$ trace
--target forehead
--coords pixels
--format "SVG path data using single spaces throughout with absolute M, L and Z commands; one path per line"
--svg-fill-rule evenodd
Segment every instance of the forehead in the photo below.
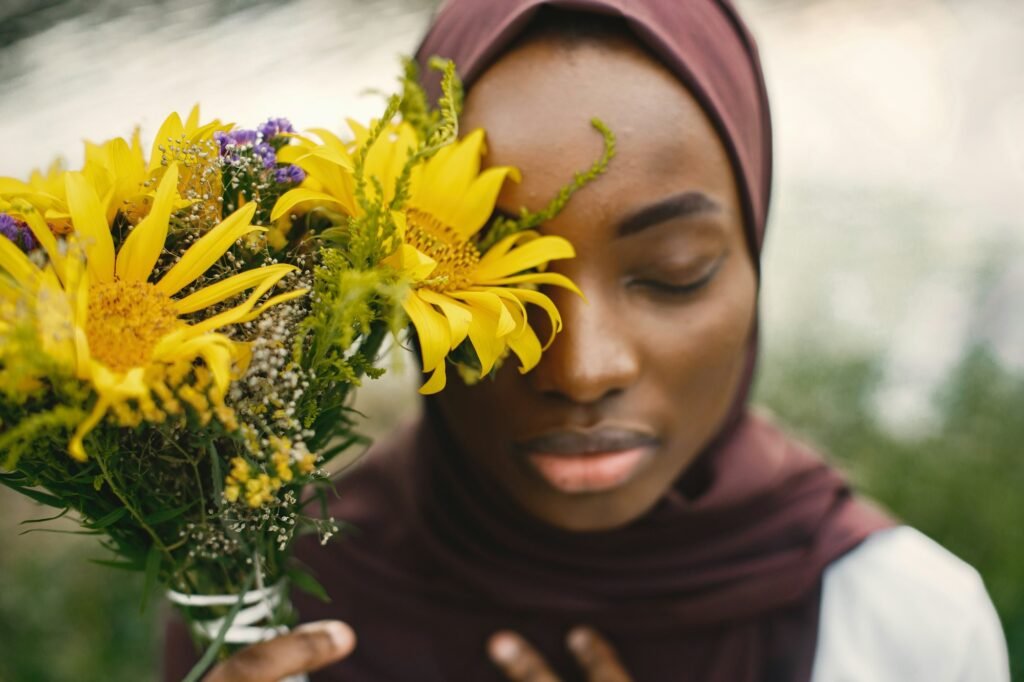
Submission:
M 516 165 L 523 173 L 522 185 L 510 185 L 502 195 L 502 207 L 514 209 L 521 205 L 537 210 L 578 171 L 588 168 L 601 153 L 602 138 L 589 124 L 593 116 L 602 119 L 617 136 L 617 155 L 606 175 L 582 191 L 590 195 L 587 203 L 624 201 L 619 192 L 628 192 L 629 202 L 660 199 L 669 194 L 692 190 L 703 190 L 728 209 L 737 207 L 735 183 L 726 152 L 711 123 L 691 93 L 668 69 L 629 39 L 614 39 L 565 47 L 554 38 L 543 38 L 521 45 L 492 65 L 473 85 L 467 95 L 462 124 L 465 131 L 481 127 L 487 130 L 489 165 Z

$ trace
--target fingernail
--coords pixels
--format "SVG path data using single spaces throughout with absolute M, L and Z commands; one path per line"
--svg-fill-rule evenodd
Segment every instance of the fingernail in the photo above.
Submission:
M 580 627 L 576 627 L 570 631 L 567 641 L 569 647 L 577 653 L 582 653 L 588 648 L 591 641 L 591 637 L 589 632 L 586 628 Z
M 336 650 L 350 650 L 354 645 L 355 638 L 352 629 L 347 625 L 340 621 L 332 620 L 324 620 L 305 624 L 298 627 L 295 631 L 321 633 L 328 636 L 333 646 Z
M 515 660 L 519 653 L 520 648 L 518 642 L 513 638 L 507 635 L 497 635 L 491 639 L 490 650 L 492 657 L 497 661 L 503 663 L 510 663 Z

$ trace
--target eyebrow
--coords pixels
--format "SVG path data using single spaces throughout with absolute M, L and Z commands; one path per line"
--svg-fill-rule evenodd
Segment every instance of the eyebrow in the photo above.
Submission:
M 661 223 L 674 218 L 685 218 L 704 213 L 721 211 L 721 205 L 700 191 L 689 191 L 670 196 L 641 208 L 620 221 L 617 230 L 617 237 L 623 237 L 634 234 Z

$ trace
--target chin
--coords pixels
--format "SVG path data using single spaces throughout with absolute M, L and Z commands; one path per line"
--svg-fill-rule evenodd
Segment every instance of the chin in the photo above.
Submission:
M 517 495 L 519 504 L 531 515 L 543 522 L 560 529 L 575 532 L 596 532 L 612 530 L 626 526 L 641 517 L 655 506 L 664 493 L 652 494 L 647 491 L 633 490 L 629 485 L 614 491 L 569 494 L 553 490 L 540 491 L 526 499 Z

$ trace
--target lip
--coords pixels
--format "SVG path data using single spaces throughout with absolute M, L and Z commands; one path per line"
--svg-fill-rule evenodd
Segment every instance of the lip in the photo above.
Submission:
M 559 492 L 576 495 L 606 492 L 622 487 L 634 479 L 653 457 L 658 443 L 655 437 L 637 430 L 617 428 L 595 428 L 597 429 L 552 431 L 535 438 L 517 443 L 516 447 L 531 471 Z

